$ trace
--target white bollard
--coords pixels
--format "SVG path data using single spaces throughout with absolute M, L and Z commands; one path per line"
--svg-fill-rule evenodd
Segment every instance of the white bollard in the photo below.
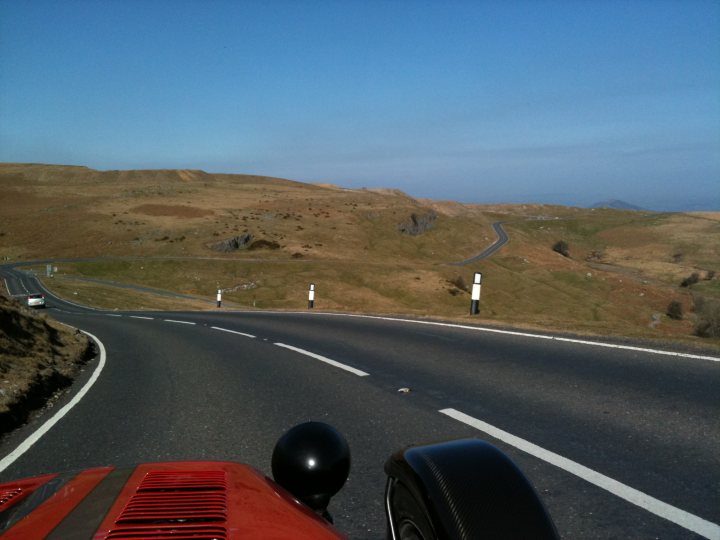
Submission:
M 217 292 L 217 298 L 216 296 L 217 302 L 217 307 L 220 308 L 222 303 L 222 289 L 218 289 Z
M 315 287 L 314 283 L 309 285 L 308 304 L 308 309 L 312 309 L 314 307 L 315 291 Z
M 471 296 L 471 305 L 470 314 L 475 315 L 479 313 L 479 304 L 481 292 L 481 285 L 482 273 L 476 272 L 474 276 L 472 291 Z

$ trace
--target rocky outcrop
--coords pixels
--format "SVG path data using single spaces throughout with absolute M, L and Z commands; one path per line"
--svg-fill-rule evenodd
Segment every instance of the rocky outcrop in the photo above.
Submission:
M 251 234 L 247 233 L 212 244 L 208 247 L 216 251 L 227 253 L 236 251 L 248 248 L 253 239 Z
M 398 229 L 401 233 L 413 236 L 421 235 L 432 228 L 437 217 L 437 214 L 433 211 L 422 214 L 412 213 L 408 219 L 402 223 L 398 225 Z
M 264 239 L 260 239 L 254 240 L 254 238 L 251 234 L 247 233 L 212 244 L 207 246 L 214 250 L 225 253 L 229 253 L 241 250 L 250 250 L 248 251 L 263 249 L 279 249 L 280 245 L 275 241 Z

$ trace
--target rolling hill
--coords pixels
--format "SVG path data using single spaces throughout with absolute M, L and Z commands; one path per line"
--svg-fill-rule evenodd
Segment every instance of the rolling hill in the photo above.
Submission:
M 317 309 L 439 317 L 548 330 L 690 340 L 698 317 L 693 311 L 698 298 L 720 298 L 720 283 L 713 273 L 720 265 L 720 213 L 667 214 L 599 208 L 588 209 L 542 205 L 470 205 L 447 201 L 418 200 L 396 190 L 348 189 L 259 176 L 214 174 L 196 170 L 98 171 L 82 167 L 29 164 L 0 164 L 0 258 L 14 262 L 51 258 L 95 260 L 58 263 L 58 274 L 45 282 L 59 294 L 104 307 L 138 309 L 187 305 L 117 287 L 118 282 L 157 288 L 208 299 L 192 307 L 211 306 L 217 288 L 226 289 L 225 299 L 243 309 L 305 309 L 309 282 L 317 285 Z M 492 223 L 502 221 L 511 241 L 489 259 L 465 267 L 448 264 L 470 258 L 495 241 Z M 480 316 L 470 319 L 468 285 L 475 271 L 484 273 Z M 680 302 L 684 316 L 679 321 L 665 316 L 670 302 Z M 569 258 L 555 252 L 551 247 L 561 239 L 569 244 Z M 680 287 L 681 281 L 694 272 L 701 277 L 691 287 Z

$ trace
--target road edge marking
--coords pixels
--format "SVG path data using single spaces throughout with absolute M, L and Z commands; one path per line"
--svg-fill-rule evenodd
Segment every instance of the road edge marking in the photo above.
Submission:
M 720 362 L 720 357 L 702 355 L 627 345 L 615 344 L 598 341 L 585 340 L 551 335 L 547 335 L 477 326 L 464 325 L 456 323 L 446 323 L 435 321 L 426 321 L 379 316 L 358 314 L 321 312 L 312 313 L 300 311 L 294 312 L 267 312 L 285 314 L 290 313 L 314 316 L 320 316 L 324 315 L 342 317 L 363 318 L 416 324 L 454 328 L 522 337 L 572 343 L 593 346 L 633 351 L 661 355 Z
M 106 363 L 106 350 L 103 343 L 95 336 L 88 332 L 81 330 L 81 331 L 95 341 L 98 346 L 100 354 L 98 365 L 89 379 L 73 398 L 35 431 L 22 442 L 11 452 L 0 461 L 0 474 L 11 465 L 25 453 L 67 414 L 83 398 L 98 379 Z
M 190 325 L 196 325 L 196 322 L 184 321 L 169 319 L 163 319 L 163 322 L 167 322 L 172 323 Z
M 539 459 L 553 465 L 653 514 L 670 521 L 684 528 L 711 540 L 720 540 L 720 525 L 714 523 L 664 502 L 638 490 L 573 461 L 498 428 L 452 408 L 447 408 L 438 411 L 440 413 L 478 430 Z
M 256 338 L 256 336 L 251 334 L 241 332 L 228 329 L 214 326 L 210 328 L 216 330 L 234 334 L 254 339 Z
M 305 355 L 343 370 L 347 371 L 361 377 L 365 376 L 369 376 L 369 373 L 363 371 L 331 359 L 309 351 L 286 344 L 276 342 L 274 345 L 291 350 L 298 353 Z

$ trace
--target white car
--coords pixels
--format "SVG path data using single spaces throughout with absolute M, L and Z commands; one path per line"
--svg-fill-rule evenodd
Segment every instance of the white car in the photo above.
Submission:
M 32 307 L 43 308 L 45 307 L 45 298 L 43 294 L 38 293 L 34 293 L 27 296 L 27 303 L 28 307 Z

